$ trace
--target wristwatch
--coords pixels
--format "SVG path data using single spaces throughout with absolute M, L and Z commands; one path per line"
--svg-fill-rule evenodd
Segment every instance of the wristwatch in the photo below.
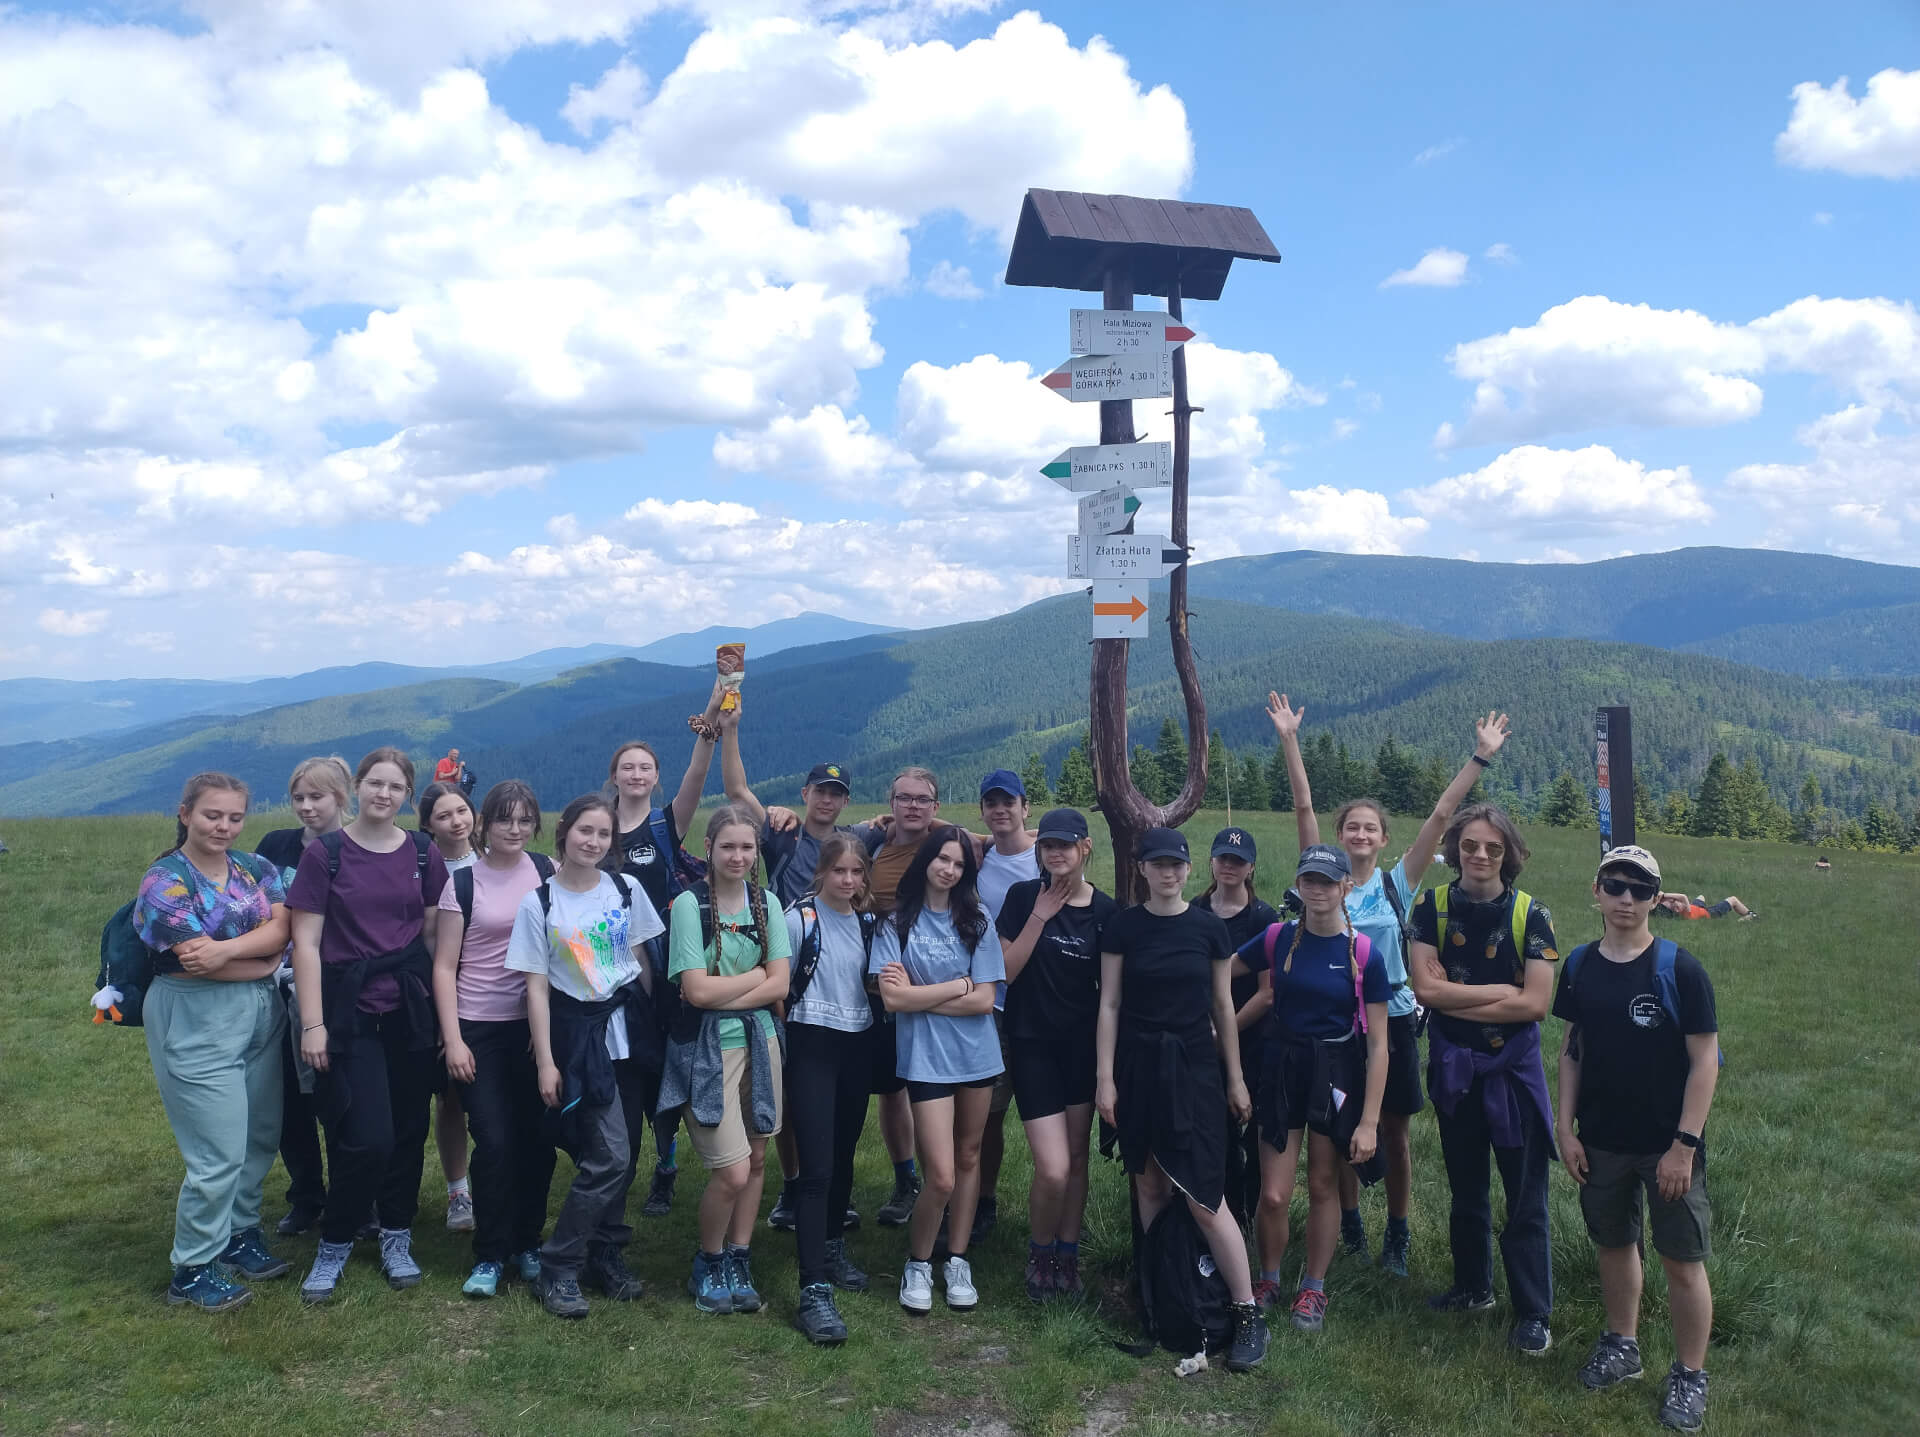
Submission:
M 1686 1147 L 1697 1150 L 1703 1146 L 1703 1140 L 1699 1135 L 1683 1130 L 1677 1130 L 1674 1136 L 1675 1141 Z

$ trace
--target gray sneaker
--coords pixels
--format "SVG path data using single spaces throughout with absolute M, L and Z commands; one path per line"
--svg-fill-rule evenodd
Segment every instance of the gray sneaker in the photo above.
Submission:
M 1704 1424 L 1708 1387 L 1708 1375 L 1705 1370 L 1690 1370 L 1676 1361 L 1672 1366 L 1667 1377 L 1659 1418 L 1663 1426 L 1685 1432 L 1697 1432 Z
M 303 1301 L 309 1303 L 325 1302 L 332 1297 L 352 1251 L 352 1243 L 330 1243 L 323 1240 L 318 1243 L 314 1264 L 301 1284 L 300 1294 Z
M 380 1233 L 380 1267 L 392 1288 L 399 1289 L 411 1288 L 421 1282 L 422 1272 L 410 1251 L 411 1235 L 410 1229 L 393 1229 L 381 1228 Z
M 1578 1374 L 1580 1382 L 1590 1391 L 1603 1391 L 1629 1380 L 1637 1379 L 1645 1375 L 1636 1339 L 1611 1332 L 1602 1332 Z

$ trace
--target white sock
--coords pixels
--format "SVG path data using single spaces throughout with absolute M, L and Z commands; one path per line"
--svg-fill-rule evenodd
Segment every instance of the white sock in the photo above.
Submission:
M 457 1195 L 470 1195 L 470 1183 L 467 1176 L 447 1183 L 447 1193 L 449 1197 Z

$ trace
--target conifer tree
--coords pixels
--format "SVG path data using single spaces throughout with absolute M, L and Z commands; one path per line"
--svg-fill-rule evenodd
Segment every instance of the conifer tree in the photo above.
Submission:
M 1267 768 L 1257 753 L 1248 753 L 1239 763 L 1234 786 L 1235 807 L 1255 811 L 1268 809 L 1270 800 Z
M 1070 749 L 1064 758 L 1056 797 L 1061 805 L 1090 811 L 1097 802 L 1093 772 L 1086 745 L 1088 740 L 1083 732 L 1082 741 Z
M 1737 775 L 1723 751 L 1715 751 L 1710 760 L 1693 803 L 1690 830 L 1695 837 L 1737 837 L 1741 817 Z
M 1180 792 L 1185 783 L 1188 763 L 1188 749 L 1184 736 L 1175 720 L 1170 717 L 1163 720 L 1155 753 L 1160 772 L 1158 796 L 1150 795 L 1156 804 L 1166 804 Z M 1142 784 L 1142 793 L 1148 792 Z
M 1267 766 L 1267 783 L 1268 807 L 1275 812 L 1291 811 L 1294 801 L 1290 775 L 1287 768 L 1284 748 L 1277 743 Z
M 1231 760 L 1220 731 L 1216 729 L 1211 734 L 1208 746 L 1207 782 L 1204 803 L 1207 808 L 1226 808 L 1234 776 L 1230 767 Z M 1235 794 L 1234 799 L 1239 806 L 1246 806 L 1245 797 Z
M 1048 772 L 1043 757 L 1037 752 L 1030 752 L 1026 762 L 1021 771 L 1021 778 L 1030 808 L 1036 812 L 1051 805 L 1052 800 L 1048 782 Z
M 1571 772 L 1563 770 L 1552 786 L 1542 804 L 1539 819 L 1550 826 L 1566 828 L 1583 826 L 1596 820 L 1583 785 L 1579 784 Z

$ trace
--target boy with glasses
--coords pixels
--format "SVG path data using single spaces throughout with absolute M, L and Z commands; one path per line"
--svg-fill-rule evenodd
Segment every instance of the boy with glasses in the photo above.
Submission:
M 1606 1326 L 1578 1377 L 1589 1390 L 1605 1390 L 1644 1375 L 1636 1333 L 1642 1282 L 1641 1190 L 1647 1193 L 1648 1225 L 1667 1278 L 1676 1357 L 1667 1377 L 1659 1416 L 1665 1427 L 1692 1432 L 1703 1426 L 1707 1391 L 1706 1356 L 1713 1306 L 1704 1262 L 1710 1251 L 1703 1131 L 1716 1087 L 1719 1058 L 1714 992 L 1702 964 L 1669 940 L 1654 940 L 1648 920 L 1662 897 L 1659 862 L 1644 848 L 1625 845 L 1605 854 L 1593 886 L 1605 926 L 1602 938 L 1568 955 L 1552 1009 L 1567 1024 L 1559 1068 L 1558 1133 L 1562 1162 L 1580 1188 L 1581 1211 L 1596 1247 Z

